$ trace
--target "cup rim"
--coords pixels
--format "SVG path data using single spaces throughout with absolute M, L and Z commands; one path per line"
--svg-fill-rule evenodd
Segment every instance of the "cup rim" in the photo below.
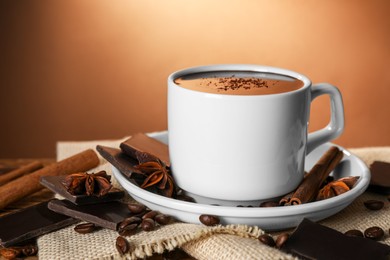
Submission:
M 183 69 L 174 72 L 169 75 L 168 80 L 168 85 L 171 85 L 179 87 L 184 90 L 199 93 L 205 94 L 213 96 L 231 96 L 244 98 L 251 97 L 264 97 L 271 96 L 290 95 L 299 92 L 304 91 L 312 85 L 311 79 L 300 73 L 291 70 L 278 67 L 268 66 L 264 65 L 246 64 L 215 64 L 213 65 L 208 65 L 196 66 Z M 181 87 L 174 82 L 174 80 L 185 75 L 197 73 L 208 72 L 212 71 L 239 71 L 269 73 L 279 74 L 297 79 L 303 81 L 303 86 L 298 89 L 292 91 L 279 93 L 270 94 L 262 95 L 244 95 L 224 94 L 203 92 L 195 90 L 191 90 L 186 88 Z

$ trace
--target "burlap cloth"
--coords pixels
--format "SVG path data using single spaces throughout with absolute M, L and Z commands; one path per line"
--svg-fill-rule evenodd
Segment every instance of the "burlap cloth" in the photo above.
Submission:
M 72 226 L 43 236 L 38 239 L 39 253 L 39 259 L 131 259 L 149 257 L 154 253 L 161 253 L 165 250 L 170 250 L 180 247 L 190 255 L 197 259 L 295 259 L 295 258 L 278 250 L 262 245 L 256 238 L 265 231 L 257 227 L 237 225 L 207 227 L 202 225 L 183 223 L 175 223 L 150 232 L 142 232 L 127 238 L 132 247 L 131 254 L 121 257 L 115 247 L 115 241 L 118 235 L 115 231 L 105 229 L 89 234 L 79 234 L 74 231 Z M 364 230 L 369 227 L 375 225 L 385 229 L 386 237 L 382 242 L 390 245 L 390 237 L 388 233 L 390 226 L 390 208 L 387 197 L 366 192 L 349 206 L 337 214 L 320 222 L 322 224 L 343 232 L 352 229 Z M 97 144 L 116 147 L 124 140 L 112 141 L 68 142 L 58 142 L 57 147 L 57 160 L 62 159 L 89 148 L 95 148 Z M 374 160 L 378 160 L 390 162 L 390 147 L 375 147 L 373 148 L 366 148 L 348 149 L 353 153 L 361 158 L 369 166 Z M 386 202 L 384 209 L 377 211 L 370 211 L 364 207 L 363 202 L 368 199 L 378 199 Z M 98 168 L 111 172 L 111 166 L 101 157 L 101 164 Z M 113 180 L 114 187 L 119 185 Z M 277 232 L 270 235 L 276 236 Z

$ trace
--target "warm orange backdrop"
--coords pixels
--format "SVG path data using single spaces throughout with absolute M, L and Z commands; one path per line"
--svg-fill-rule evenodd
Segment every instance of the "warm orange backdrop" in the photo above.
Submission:
M 298 71 L 308 76 L 315 82 L 327 81 L 338 86 L 344 97 L 346 120 L 346 131 L 335 142 L 347 147 L 390 145 L 390 1 L 385 0 L 357 1 L 330 1 L 276 0 L 272 1 L 238 0 L 229 1 L 187 0 L 131 0 L 127 1 L 83 0 L 34 1 L 6 0 L 0 3 L 1 48 L 0 63 L 0 157 L 38 157 L 55 155 L 55 141 L 62 140 L 116 139 L 139 131 L 146 132 L 166 129 L 166 78 L 172 71 L 191 66 L 220 63 L 248 63 L 278 66 Z M 318 129 L 327 123 L 329 115 L 329 104 L 327 98 L 320 98 L 313 106 L 310 129 Z

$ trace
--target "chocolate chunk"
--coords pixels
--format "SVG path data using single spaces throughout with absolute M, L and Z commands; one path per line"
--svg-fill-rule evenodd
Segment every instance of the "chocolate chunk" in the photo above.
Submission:
M 59 229 L 73 224 L 79 222 L 79 220 L 54 212 L 48 209 L 48 202 L 45 202 L 26 208 L 14 213 L 6 215 L 0 218 L 0 244 L 5 247 L 13 245 L 39 236 Z
M 117 231 L 119 225 L 125 218 L 132 216 L 128 209 L 127 204 L 120 202 L 116 201 L 105 203 L 82 205 L 76 205 L 66 200 L 53 200 L 48 204 L 49 209 L 62 214 L 78 219 L 88 222 L 96 224 L 98 226 Z
M 386 162 L 378 161 L 374 161 L 370 166 L 371 176 L 370 183 L 368 189 L 370 191 L 386 195 L 390 195 L 390 163 Z
M 137 133 L 130 138 L 120 144 L 120 148 L 124 153 L 133 158 L 137 158 L 136 151 L 149 153 L 158 158 L 168 167 L 170 166 L 170 162 L 168 149 L 167 145 L 161 142 L 142 133 Z
M 115 188 L 111 188 L 111 190 L 107 194 L 103 196 L 73 195 L 68 192 L 62 182 L 65 178 L 65 176 L 44 176 L 40 178 L 40 183 L 49 189 L 65 198 L 75 204 L 80 205 L 99 203 L 121 200 L 124 196 L 125 192 Z
M 284 251 L 304 259 L 378 259 L 388 259 L 390 252 L 390 246 L 365 238 L 345 235 L 333 229 L 318 224 L 306 219 L 304 219 L 286 241 L 281 248 Z
M 96 149 L 102 157 L 115 167 L 123 174 L 129 178 L 133 172 L 141 173 L 140 172 L 140 171 L 133 166 L 138 165 L 138 161 L 137 161 L 134 156 L 133 158 L 128 156 L 119 149 L 104 146 L 98 145 Z

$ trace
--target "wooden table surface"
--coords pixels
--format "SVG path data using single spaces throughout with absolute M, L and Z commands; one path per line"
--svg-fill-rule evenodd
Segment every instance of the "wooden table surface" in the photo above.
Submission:
M 43 189 L 8 206 L 4 209 L 0 210 L 0 217 L 7 214 L 11 213 L 24 208 L 52 199 L 54 196 L 53 192 L 44 187 Z M 41 158 L 37 159 L 0 159 L 0 174 L 3 174 L 8 171 L 29 163 L 35 161 L 40 161 L 43 165 L 47 165 L 55 162 L 55 158 Z M 191 260 L 195 259 L 187 255 L 183 250 L 177 249 L 164 255 L 155 255 L 148 258 L 152 260 L 167 259 L 178 259 Z M 28 257 L 29 260 L 37 259 L 37 257 Z M 2 260 L 6 258 L 0 256 L 0 260 Z

